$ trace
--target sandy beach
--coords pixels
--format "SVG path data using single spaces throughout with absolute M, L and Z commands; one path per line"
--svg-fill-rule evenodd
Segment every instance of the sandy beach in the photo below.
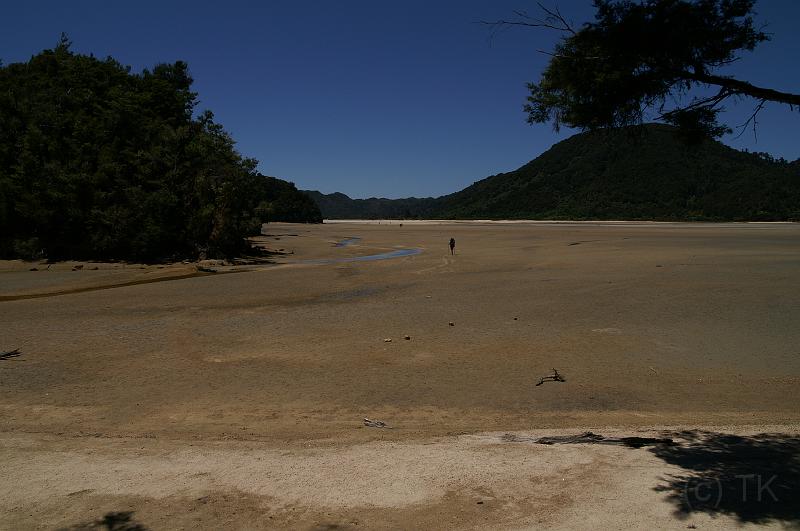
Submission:
M 258 244 L 277 253 L 268 264 L 205 263 L 203 272 L 190 265 L 0 262 L 0 352 L 19 348 L 20 356 L 0 360 L 0 529 L 93 528 L 104 516 L 151 529 L 394 529 L 660 528 L 798 527 L 800 521 L 800 224 L 353 222 L 316 225 L 266 224 Z M 565 381 L 539 382 L 556 368 Z M 364 417 L 386 423 L 388 428 L 365 427 Z M 451 256 L 446 242 L 456 238 L 456 254 Z M 590 431 L 604 439 L 575 438 Z

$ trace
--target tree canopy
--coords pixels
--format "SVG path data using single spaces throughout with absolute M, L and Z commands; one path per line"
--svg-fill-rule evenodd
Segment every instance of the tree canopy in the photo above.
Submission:
M 102 59 L 71 52 L 69 41 L 64 37 L 54 49 L 44 50 L 27 62 L 0 66 L 0 256 L 156 260 L 200 255 L 215 256 L 237 254 L 246 246 L 245 237 L 259 232 L 262 221 L 290 217 L 292 221 L 321 221 L 316 205 L 289 183 L 278 184 L 258 174 L 255 160 L 242 157 L 235 149 L 233 140 L 207 111 L 194 116 L 197 102 L 187 64 L 180 61 L 135 73 L 112 58 Z
M 721 74 L 719 70 L 737 60 L 740 53 L 753 50 L 757 45 L 769 39 L 768 35 L 756 27 L 753 18 L 754 0 L 594 0 L 595 20 L 577 29 L 572 27 L 558 10 L 543 7 L 544 19 L 535 19 L 520 11 L 516 20 L 491 22 L 496 25 L 519 25 L 554 29 L 563 33 L 538 83 L 529 83 L 530 95 L 525 109 L 530 123 L 552 122 L 557 129 L 561 124 L 583 130 L 639 124 L 648 119 L 647 111 L 655 111 L 655 118 L 677 126 L 696 139 L 705 136 L 718 137 L 732 130 L 718 121 L 724 103 L 732 98 L 746 97 L 754 100 L 754 111 L 748 123 L 753 123 L 759 110 L 769 101 L 787 104 L 793 109 L 800 104 L 800 95 L 757 86 L 749 82 Z

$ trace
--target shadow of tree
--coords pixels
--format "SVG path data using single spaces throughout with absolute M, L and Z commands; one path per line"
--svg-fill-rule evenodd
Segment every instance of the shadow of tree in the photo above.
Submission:
M 106 514 L 103 518 L 93 521 L 75 525 L 67 528 L 63 528 L 58 531 L 84 531 L 95 530 L 118 531 L 148 531 L 147 527 L 137 522 L 133 518 L 133 512 L 129 511 L 127 512 L 111 512 Z
M 662 478 L 665 483 L 656 487 L 656 491 L 668 493 L 668 498 L 676 507 L 676 516 L 684 518 L 696 511 L 711 515 L 724 514 L 737 518 L 742 523 L 765 523 L 774 519 L 792 525 L 800 524 L 800 437 L 777 434 L 763 434 L 752 436 L 742 436 L 713 432 L 693 430 L 670 434 L 675 440 L 675 444 L 658 444 L 647 449 L 667 463 L 681 467 L 688 472 Z
M 534 437 L 507 433 L 499 438 L 504 442 L 526 442 L 549 445 L 560 444 L 582 444 L 615 445 L 636 449 L 644 448 L 667 463 L 682 468 L 687 473 L 679 473 L 660 479 L 664 482 L 653 489 L 659 492 L 666 492 L 668 500 L 675 505 L 677 518 L 685 518 L 695 511 L 711 515 L 724 514 L 734 517 L 742 523 L 762 523 L 778 521 L 793 527 L 800 526 L 800 437 L 781 434 L 765 434 L 746 436 L 696 430 L 670 433 L 662 433 L 660 437 L 608 437 L 590 432 L 568 435 Z

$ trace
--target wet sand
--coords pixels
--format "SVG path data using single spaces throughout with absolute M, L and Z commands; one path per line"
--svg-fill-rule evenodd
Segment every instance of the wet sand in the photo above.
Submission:
M 60 266 L 64 271 L 28 271 L 32 264 L 6 263 L 0 267 L 0 351 L 20 347 L 23 356 L 0 362 L 0 452 L 9 472 L 0 478 L 0 528 L 75 526 L 114 511 L 134 511 L 137 522 L 156 528 L 231 526 L 235 528 L 342 526 L 356 527 L 521 528 L 539 525 L 586 528 L 599 520 L 610 526 L 647 527 L 652 520 L 677 529 L 696 521 L 699 527 L 799 522 L 772 508 L 758 520 L 738 509 L 687 512 L 658 479 L 686 468 L 648 449 L 578 444 L 550 446 L 503 442 L 502 433 L 679 433 L 687 428 L 747 436 L 767 430 L 791 442 L 800 421 L 800 228 L 793 224 L 494 223 L 268 224 L 261 244 L 284 252 L 270 264 L 218 267 L 243 272 L 125 285 L 146 275 L 177 276 L 194 265 L 148 266 L 134 274 L 109 267 L 104 272 Z M 420 254 L 375 261 L 353 259 L 416 248 Z M 555 367 L 567 380 L 535 385 Z M 393 429 L 365 428 L 362 418 L 385 420 Z M 785 486 L 791 491 L 798 485 L 790 467 Z M 456 257 L 446 248 L 450 236 L 457 240 Z M 38 298 L 1 299 L 28 294 Z

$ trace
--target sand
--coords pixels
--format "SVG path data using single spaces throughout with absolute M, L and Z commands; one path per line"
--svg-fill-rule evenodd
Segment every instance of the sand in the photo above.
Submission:
M 108 513 L 130 511 L 132 520 L 150 528 L 461 528 L 725 528 L 735 525 L 797 526 L 798 445 L 800 398 L 800 226 L 794 224 L 496 223 L 382 223 L 265 226 L 262 246 L 283 252 L 270 264 L 214 266 L 220 273 L 195 276 L 194 265 L 57 264 L 52 266 L 15 262 L 0 263 L 0 351 L 20 347 L 23 356 L 0 361 L 0 528 L 54 528 L 90 524 Z M 771 472 L 780 463 L 780 503 L 741 503 L 735 471 Z M 529 438 L 589 431 L 607 436 L 671 437 L 675 451 L 660 445 L 535 444 Z M 684 503 L 696 480 L 726 494 L 715 506 Z M 413 248 L 421 253 L 376 262 L 351 259 Z M 536 386 L 555 367 L 567 380 Z M 385 421 L 392 429 L 364 428 L 363 417 Z M 450 236 L 458 240 L 454 257 L 446 247 Z

